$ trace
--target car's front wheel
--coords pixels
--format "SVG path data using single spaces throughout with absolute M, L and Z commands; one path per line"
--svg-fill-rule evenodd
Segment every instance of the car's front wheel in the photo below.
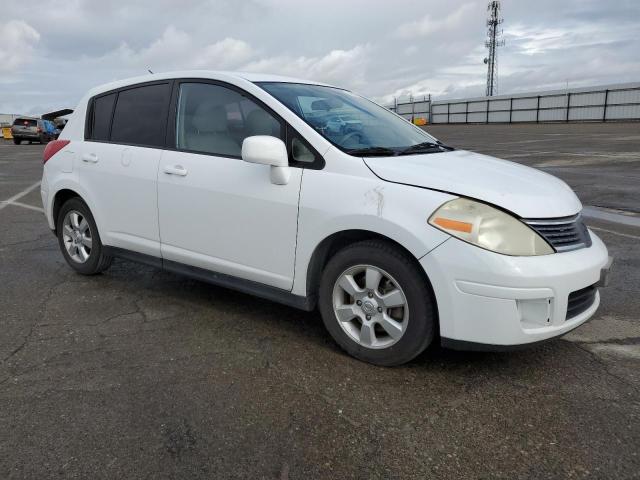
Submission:
M 110 266 L 112 258 L 105 254 L 94 218 L 85 202 L 76 197 L 69 200 L 62 205 L 58 215 L 56 229 L 60 248 L 65 259 L 70 266 L 79 273 L 86 275 L 93 275 L 101 272 Z
M 22 141 L 20 140 L 22 139 L 16 138 L 14 137 L 13 139 L 13 143 L 16 145 L 20 145 Z
M 337 343 L 352 356 L 377 365 L 390 366 L 398 365 L 409 361 L 421 353 L 433 341 L 437 324 L 437 312 L 431 287 L 414 258 L 388 242 L 375 240 L 361 242 L 345 247 L 332 257 L 323 271 L 319 295 L 319 306 L 325 326 Z

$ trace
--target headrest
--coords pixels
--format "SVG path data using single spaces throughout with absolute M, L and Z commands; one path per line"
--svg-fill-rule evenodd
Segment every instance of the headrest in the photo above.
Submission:
M 311 109 L 315 111 L 318 110 L 322 110 L 326 111 L 330 110 L 330 106 L 328 102 L 325 100 L 316 100 L 311 103 Z
M 202 133 L 211 133 L 226 132 L 228 128 L 226 110 L 221 106 L 211 102 L 203 102 L 197 107 L 192 119 L 192 126 Z
M 268 113 L 261 109 L 256 109 L 249 113 L 246 119 L 246 125 L 249 135 L 273 135 L 273 131 L 274 119 Z

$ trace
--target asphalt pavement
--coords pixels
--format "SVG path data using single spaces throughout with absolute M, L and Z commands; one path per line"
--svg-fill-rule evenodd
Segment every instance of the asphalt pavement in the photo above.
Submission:
M 317 478 L 458 478 L 598 478 L 625 479 L 640 478 L 640 227 L 614 221 L 617 215 L 634 218 L 639 209 L 640 124 L 545 126 L 436 126 L 430 130 L 443 141 L 532 165 L 559 176 L 576 188 L 584 204 L 615 215 L 608 220 L 589 218 L 590 227 L 600 235 L 616 258 L 610 287 L 602 290 L 602 307 L 591 321 L 563 338 L 525 351 L 506 353 L 463 353 L 433 347 L 407 366 L 380 369 L 346 356 L 327 335 L 317 312 L 308 313 L 119 259 L 102 275 L 87 278 L 74 273 L 64 261 L 42 215 L 39 194 L 42 146 L 0 144 L 0 479 L 99 478 L 269 478 L 280 479 Z

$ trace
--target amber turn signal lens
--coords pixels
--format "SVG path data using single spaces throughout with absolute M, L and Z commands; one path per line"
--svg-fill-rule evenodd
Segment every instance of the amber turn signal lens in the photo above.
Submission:
M 440 217 L 434 218 L 434 223 L 441 227 L 445 229 L 450 230 L 458 231 L 466 233 L 471 233 L 473 225 L 470 223 L 458 221 Z

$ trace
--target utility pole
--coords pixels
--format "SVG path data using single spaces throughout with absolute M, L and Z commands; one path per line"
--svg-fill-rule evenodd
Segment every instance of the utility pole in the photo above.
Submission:
M 488 39 L 485 42 L 485 46 L 489 51 L 488 57 L 484 57 L 484 63 L 488 65 L 487 76 L 486 96 L 492 96 L 497 93 L 497 71 L 498 67 L 497 54 L 497 48 L 504 45 L 504 39 L 501 39 L 502 34 L 502 30 L 497 28 L 503 23 L 503 19 L 500 15 L 501 4 L 499 0 L 495 0 L 488 3 L 487 9 L 489 13 L 487 21 L 487 35 Z

